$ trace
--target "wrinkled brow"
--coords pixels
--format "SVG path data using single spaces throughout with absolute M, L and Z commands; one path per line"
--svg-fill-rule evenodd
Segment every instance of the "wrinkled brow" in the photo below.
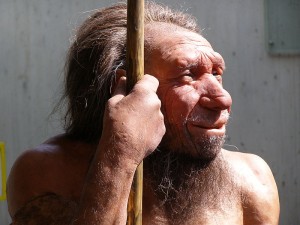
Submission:
M 214 57 L 210 58 L 214 66 L 216 66 L 220 68 L 224 71 L 226 69 L 225 62 L 222 56 L 217 52 L 213 51 L 212 54 L 213 56 Z
M 206 66 L 219 68 L 223 70 L 223 72 L 226 68 L 224 60 L 220 54 L 212 50 L 210 51 L 203 51 L 199 50 L 194 58 L 186 58 L 186 60 L 183 60 L 187 63 L 181 63 L 177 64 L 177 68 L 181 70 L 188 69 L 192 69 L 196 68 L 200 66 Z

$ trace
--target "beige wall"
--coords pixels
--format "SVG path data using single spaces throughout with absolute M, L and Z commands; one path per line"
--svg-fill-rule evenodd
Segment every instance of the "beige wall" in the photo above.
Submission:
M 300 224 L 300 197 L 299 193 L 300 177 L 300 109 L 300 57 L 269 56 L 265 49 L 264 7 L 263 1 L 255 0 L 251 1 L 241 0 L 191 0 L 185 3 L 181 1 L 165 0 L 164 3 L 179 8 L 186 9 L 198 18 L 204 34 L 211 42 L 216 50 L 222 54 L 227 64 L 227 70 L 224 76 L 224 85 L 231 93 L 234 101 L 231 119 L 228 130 L 228 140 L 226 148 L 235 150 L 235 146 L 241 151 L 248 151 L 262 156 L 271 166 L 279 188 L 281 201 L 281 224 L 286 225 Z M 68 47 L 73 28 L 88 15 L 87 11 L 107 5 L 109 1 L 51 0 L 0 0 L 0 141 L 6 142 L 7 170 L 9 171 L 16 157 L 25 149 L 36 145 L 52 135 L 61 132 L 59 116 L 49 117 L 52 109 L 58 100 L 61 90 L 62 75 L 65 52 Z M 8 224 L 9 220 L 5 201 L 0 202 L 0 224 Z

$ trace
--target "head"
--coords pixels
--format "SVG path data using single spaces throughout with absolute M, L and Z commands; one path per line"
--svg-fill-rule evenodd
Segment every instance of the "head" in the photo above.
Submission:
M 219 53 L 215 52 L 209 42 L 199 34 L 180 27 L 172 26 L 168 24 L 161 24 L 158 26 L 153 26 L 147 29 L 151 41 L 151 45 L 156 47 L 152 51 L 145 66 L 145 72 L 156 76 L 160 83 L 157 93 L 161 100 L 162 104 L 162 111 L 165 117 L 166 133 L 160 146 L 162 149 L 171 149 L 176 152 L 190 155 L 200 158 L 209 160 L 214 158 L 220 150 L 224 140 L 225 134 L 225 127 L 229 117 L 229 113 L 232 102 L 230 95 L 222 86 L 222 76 L 225 69 L 225 64 L 223 58 Z M 168 32 L 161 32 L 161 30 L 168 30 Z
M 70 48 L 66 65 L 65 91 L 64 97 L 67 101 L 67 112 L 65 118 L 65 125 L 66 133 L 71 137 L 91 143 L 96 143 L 101 136 L 104 110 L 106 102 L 111 96 L 110 92 L 111 86 L 115 79 L 116 72 L 119 68 L 126 69 L 125 61 L 126 51 L 127 4 L 120 3 L 113 6 L 103 9 L 97 11 L 86 20 L 77 31 L 74 41 Z M 179 12 L 173 11 L 167 7 L 162 6 L 151 2 L 145 3 L 145 27 L 152 27 L 162 23 L 169 24 L 194 32 L 198 32 L 198 28 L 194 19 L 190 16 Z M 146 31 L 145 49 L 149 49 L 151 41 L 147 37 Z M 146 59 L 150 52 L 145 51 Z
M 230 95 L 222 86 L 222 76 L 225 69 L 225 64 L 221 55 L 214 51 L 209 42 L 198 33 L 184 28 L 168 24 L 162 23 L 155 26 L 149 26 L 145 29 L 151 49 L 145 65 L 145 72 L 153 75 L 160 81 L 157 93 L 162 103 L 161 109 L 165 117 L 166 133 L 158 149 L 145 160 L 145 171 L 149 180 L 150 186 L 154 191 L 161 204 L 165 206 L 167 213 L 175 224 L 181 224 L 192 214 L 201 213 L 210 207 L 217 207 L 228 208 L 226 203 L 236 198 L 232 193 L 233 183 L 232 172 L 226 160 L 220 152 L 225 136 L 225 127 L 227 123 L 232 102 Z
M 161 192 L 165 193 L 172 189 L 176 195 L 184 192 L 182 200 L 194 198 L 199 191 L 194 188 L 199 182 L 204 184 L 202 188 L 208 196 L 216 190 L 210 187 L 220 187 L 226 185 L 229 172 L 221 157 L 216 157 L 221 148 L 225 133 L 225 128 L 231 104 L 231 96 L 222 88 L 222 75 L 225 68 L 224 60 L 201 35 L 194 19 L 189 15 L 174 11 L 166 7 L 153 3 L 148 2 L 145 6 L 145 73 L 153 75 L 159 80 L 160 84 L 157 92 L 162 104 L 162 111 L 165 117 L 166 133 L 157 151 L 149 157 L 146 163 L 147 170 L 156 185 L 168 183 L 171 187 L 161 188 Z M 106 102 L 111 97 L 110 90 L 118 69 L 125 69 L 127 7 L 124 2 L 111 7 L 100 10 L 87 19 L 79 29 L 75 40 L 70 49 L 66 70 L 66 81 L 65 96 L 68 100 L 68 110 L 66 116 L 66 130 L 70 137 L 89 142 L 97 142 L 101 136 L 103 116 Z M 177 205 L 181 205 L 180 200 Z M 216 198 L 212 197 L 212 201 Z

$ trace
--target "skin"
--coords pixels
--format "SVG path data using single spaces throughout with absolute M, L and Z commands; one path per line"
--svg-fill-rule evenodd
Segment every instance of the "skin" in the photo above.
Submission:
M 216 52 L 212 48 L 208 41 L 197 34 L 180 29 L 173 32 L 171 42 L 169 37 L 162 35 L 160 37 L 158 31 L 154 42 L 161 47 L 152 52 L 153 57 L 149 64 L 151 65 L 148 69 L 159 81 L 158 95 L 162 102 L 162 111 L 167 118 L 166 125 L 168 129 L 163 141 L 162 145 L 180 152 L 188 152 L 196 157 L 201 153 L 201 149 L 197 149 L 198 143 L 202 136 L 223 136 L 225 133 L 225 127 L 232 102 L 231 98 L 228 92 L 222 88 L 222 75 L 225 68 L 225 64 L 223 58 Z
M 126 207 L 134 172 L 138 164 L 159 146 L 165 150 L 183 153 L 200 158 L 212 158 L 221 155 L 231 168 L 232 176 L 236 177 L 234 193 L 240 197 L 234 199 L 228 208 L 221 210 L 226 201 L 217 205 L 221 208 L 208 209 L 199 209 L 184 224 L 243 224 L 247 225 L 278 224 L 279 208 L 278 192 L 270 167 L 259 157 L 254 155 L 227 151 L 221 148 L 204 154 L 200 146 L 202 138 L 223 136 L 232 102 L 230 94 L 222 88 L 222 76 L 225 66 L 223 58 L 213 50 L 208 41 L 198 34 L 181 29 L 177 29 L 162 33 L 160 27 L 147 30 L 155 47 L 151 53 L 145 71 L 151 75 L 147 75 L 136 85 L 131 93 L 126 96 L 126 78 L 120 78 L 115 87 L 113 96 L 107 103 L 103 133 L 98 145 L 92 145 L 68 139 L 65 135 L 54 137 L 43 144 L 22 154 L 15 163 L 11 171 L 8 182 L 8 199 L 9 211 L 12 216 L 32 198 L 50 192 L 76 202 L 79 207 L 72 219 L 75 224 L 126 224 Z M 168 218 L 165 209 L 159 206 L 157 198 L 148 184 L 145 183 L 143 217 L 143 224 L 173 224 Z M 36 217 L 32 216 L 31 221 L 37 221 Z

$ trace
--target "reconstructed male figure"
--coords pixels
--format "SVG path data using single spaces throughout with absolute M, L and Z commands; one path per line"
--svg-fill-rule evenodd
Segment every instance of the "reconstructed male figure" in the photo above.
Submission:
M 66 132 L 49 140 L 35 148 L 27 151 L 18 158 L 11 171 L 8 183 L 8 199 L 9 211 L 13 219 L 13 224 L 97 225 L 108 224 L 126 224 L 127 202 L 133 177 L 138 164 L 144 159 L 144 179 L 143 224 L 149 225 L 160 224 L 222 224 L 235 225 L 278 224 L 279 204 L 277 188 L 272 174 L 268 166 L 262 159 L 255 155 L 229 151 L 222 149 L 226 127 L 232 102 L 230 95 L 222 86 L 222 75 L 225 68 L 224 60 L 201 35 L 194 20 L 189 16 L 152 3 L 146 4 L 145 15 L 145 71 L 146 75 L 134 87 L 127 96 L 126 91 L 125 65 L 126 19 L 126 5 L 122 3 L 99 11 L 86 20 L 78 31 L 76 38 L 70 49 L 65 80 L 65 96 L 68 102 L 68 110 L 66 116 Z

